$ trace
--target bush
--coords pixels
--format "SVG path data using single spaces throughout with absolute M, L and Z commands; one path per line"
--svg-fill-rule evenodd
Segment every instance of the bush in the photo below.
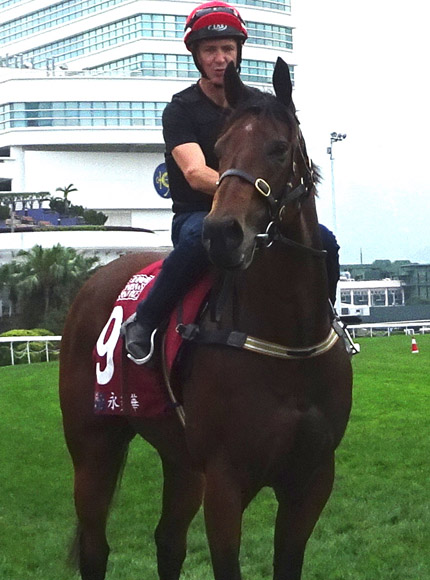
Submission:
M 68 205 L 66 201 L 61 198 L 58 197 L 51 199 L 49 203 L 50 209 L 60 214 L 60 215 L 64 215 L 66 214 L 68 209 Z
M 60 335 L 62 334 L 64 323 L 70 306 L 69 302 L 61 307 L 55 308 L 51 308 L 47 314 L 47 315 L 42 318 L 44 319 L 40 322 L 53 329 L 52 335 Z
M 82 217 L 85 223 L 89 225 L 104 225 L 107 219 L 107 216 L 101 212 L 91 209 L 86 209 L 80 205 L 72 205 L 69 201 L 62 198 L 57 197 L 50 200 L 50 208 L 54 211 L 58 212 L 61 216 Z
M 4 333 L 0 334 L 0 337 L 15 337 L 36 336 L 49 336 L 53 335 L 53 332 L 49 330 L 40 328 L 36 328 L 32 329 L 13 329 Z
M 10 209 L 8 206 L 2 205 L 0 203 L 0 218 L 1 220 L 5 220 L 9 218 L 10 216 Z
M 97 212 L 96 210 L 85 210 L 83 214 L 84 219 L 86 224 L 91 225 L 104 225 L 107 219 L 107 216 L 101 212 Z
M 50 336 L 54 334 L 46 329 L 36 328 L 34 329 L 14 329 L 0 334 L 1 337 L 15 337 L 38 336 Z M 41 341 L 31 341 L 29 344 L 31 362 L 42 362 L 46 360 L 46 343 Z M 27 347 L 26 342 L 13 343 L 14 364 L 28 364 Z M 10 344 L 0 343 L 0 366 L 7 366 L 11 364 L 11 351 Z M 55 352 L 50 352 L 50 360 L 56 360 L 59 354 Z M 48 341 L 48 351 L 54 351 L 54 343 Z

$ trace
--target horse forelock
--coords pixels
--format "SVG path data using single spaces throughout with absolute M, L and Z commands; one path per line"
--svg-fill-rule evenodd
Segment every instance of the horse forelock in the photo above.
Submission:
M 256 117 L 274 120 L 286 124 L 292 135 L 293 140 L 297 139 L 298 133 L 298 123 L 295 114 L 294 106 L 288 108 L 276 98 L 273 94 L 253 89 L 249 97 L 235 108 L 228 118 L 220 136 L 221 136 L 235 123 L 246 115 L 252 115 Z
M 243 118 L 250 116 L 260 119 L 272 121 L 276 124 L 281 123 L 286 125 L 292 147 L 295 149 L 294 159 L 299 160 L 302 172 L 311 172 L 313 187 L 313 194 L 317 196 L 316 185 L 321 182 L 321 172 L 318 166 L 311 161 L 308 156 L 305 141 L 297 117 L 293 101 L 289 108 L 277 98 L 274 94 L 256 89 L 251 89 L 248 94 L 247 98 L 232 111 L 226 122 L 220 135 L 220 139 L 237 122 Z M 303 162 L 307 166 L 307 170 L 303 165 Z

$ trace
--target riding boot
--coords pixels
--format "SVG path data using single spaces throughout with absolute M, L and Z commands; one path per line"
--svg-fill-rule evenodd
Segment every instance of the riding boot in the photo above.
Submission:
M 136 319 L 136 313 L 133 313 L 123 324 L 121 328 L 121 334 L 123 335 L 125 348 L 130 358 L 137 364 L 144 364 L 150 360 L 153 354 L 154 348 L 154 343 L 156 331 L 153 326 L 145 323 L 141 324 L 140 325 Z
M 157 329 L 161 323 L 170 313 L 177 303 L 207 270 L 209 263 L 205 250 L 201 244 L 197 245 L 186 243 L 182 243 L 176 247 L 164 261 L 161 269 L 147 296 L 137 307 L 136 314 L 129 318 L 123 325 L 121 330 L 124 337 L 125 347 L 131 358 L 138 364 L 143 364 L 150 360 L 154 349 L 154 337 Z

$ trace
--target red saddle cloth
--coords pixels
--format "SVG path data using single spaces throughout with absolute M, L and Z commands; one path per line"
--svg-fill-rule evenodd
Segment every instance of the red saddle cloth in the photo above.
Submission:
M 153 417 L 168 412 L 172 407 L 161 368 L 135 364 L 126 355 L 120 330 L 122 323 L 136 311 L 137 304 L 146 296 L 161 268 L 162 261 L 157 261 L 133 276 L 128 282 L 118 297 L 111 314 L 97 341 L 93 352 L 96 380 L 95 387 L 94 410 L 96 414 L 119 415 L 146 417 Z M 166 372 L 170 371 L 183 340 L 175 330 L 179 321 L 186 324 L 194 322 L 198 312 L 212 285 L 212 277 L 208 274 L 189 292 L 171 316 L 166 332 L 164 344 L 164 358 L 166 365 Z

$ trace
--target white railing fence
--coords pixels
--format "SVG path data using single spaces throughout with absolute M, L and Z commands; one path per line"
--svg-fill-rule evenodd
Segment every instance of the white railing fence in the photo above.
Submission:
M 348 326 L 348 330 L 353 337 L 354 338 L 369 336 L 391 336 L 391 334 L 396 334 L 403 333 L 407 335 L 421 334 L 430 333 L 430 320 L 419 320 L 396 322 L 370 323 L 365 323 L 357 325 L 352 325 Z
M 49 361 L 58 358 L 60 347 L 61 336 L 37 336 L 15 337 L 0 337 L 0 356 L 2 349 L 2 345 L 9 345 L 9 362 L 5 364 L 16 365 L 20 360 L 25 358 L 29 364 L 33 362 Z M 413 321 L 372 323 L 347 326 L 354 339 L 359 337 L 388 336 L 401 332 L 409 335 L 430 333 L 430 320 L 417 320 Z M 20 347 L 21 343 L 26 343 L 24 348 Z M 45 343 L 41 348 L 41 343 Z
M 57 357 L 59 353 L 60 347 L 61 336 L 27 336 L 23 337 L 0 337 L 0 354 L 4 355 L 1 351 L 2 345 L 9 346 L 10 365 L 15 365 L 22 359 L 26 359 L 29 364 L 33 362 L 49 361 Z M 24 348 L 21 347 L 24 342 Z

